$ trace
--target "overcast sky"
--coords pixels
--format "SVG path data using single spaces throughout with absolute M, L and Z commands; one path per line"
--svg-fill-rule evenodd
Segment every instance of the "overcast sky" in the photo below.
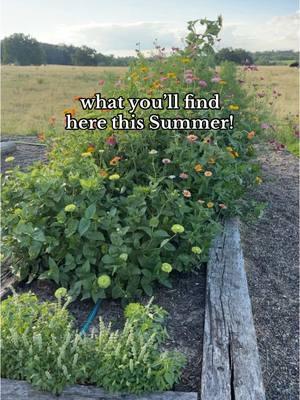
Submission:
M 105 54 L 128 55 L 134 54 L 136 43 L 140 42 L 141 50 L 149 50 L 153 48 L 153 40 L 158 39 L 159 44 L 168 48 L 180 45 L 185 34 L 186 21 L 205 17 L 215 20 L 220 13 L 223 17 L 223 27 L 219 47 L 240 47 L 253 51 L 257 50 L 298 49 L 299 45 L 299 9 L 297 0 L 152 0 L 2 0 L 1 11 L 1 38 L 17 32 L 29 34 L 40 41 L 51 43 L 61 43 L 90 46 Z

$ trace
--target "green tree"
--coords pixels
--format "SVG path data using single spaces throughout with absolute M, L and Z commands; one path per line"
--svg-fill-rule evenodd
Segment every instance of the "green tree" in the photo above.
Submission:
M 22 65 L 42 65 L 45 61 L 45 55 L 38 41 L 28 35 L 20 33 L 17 33 L 5 38 L 1 41 L 1 60 L 3 64 L 10 64 L 10 63 Z
M 76 49 L 73 55 L 72 60 L 74 65 L 84 66 L 95 65 L 97 64 L 96 50 L 88 47 L 87 46 L 83 46 L 81 47 Z
M 221 62 L 228 61 L 233 62 L 237 64 L 252 64 L 253 62 L 253 58 L 250 52 L 240 48 L 236 49 L 228 48 L 222 48 L 217 54 L 217 59 L 218 63 L 223 63 Z

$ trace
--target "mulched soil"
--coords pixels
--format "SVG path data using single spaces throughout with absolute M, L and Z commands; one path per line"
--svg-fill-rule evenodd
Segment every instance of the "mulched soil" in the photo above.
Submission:
M 1 157 L 1 172 L 4 173 L 12 168 L 16 166 L 20 166 L 20 169 L 24 170 L 34 162 L 39 161 L 44 162 L 47 160 L 46 155 L 46 147 L 42 146 L 34 146 L 27 144 L 18 144 L 16 151 L 11 154 L 6 154 Z M 29 143 L 33 143 L 42 144 L 35 136 L 26 136 L 24 137 L 20 136 L 18 137 L 6 137 L 1 139 L 2 142 L 7 141 L 15 141 L 13 140 Z M 5 159 L 12 154 L 16 159 L 12 162 L 5 162 Z
M 173 388 L 178 391 L 200 392 L 202 357 L 202 347 L 205 307 L 206 268 L 202 266 L 198 270 L 188 274 L 174 274 L 172 282 L 174 288 L 170 289 L 159 285 L 154 292 L 154 303 L 161 306 L 168 311 L 167 327 L 170 337 L 166 345 L 167 349 L 177 350 L 185 354 L 187 358 L 187 364 L 183 372 L 180 382 Z M 46 161 L 46 147 L 23 145 L 18 144 L 16 151 L 12 154 L 16 159 L 11 163 L 5 163 L 5 159 L 8 155 L 4 156 L 1 163 L 2 173 L 18 165 L 23 170 L 34 161 Z M 119 301 L 103 300 L 99 313 L 106 323 L 111 322 L 114 328 L 119 329 L 123 324 L 123 308 Z M 50 282 L 36 280 L 29 285 L 22 283 L 16 288 L 17 292 L 32 291 L 42 300 L 54 300 L 53 294 L 56 289 L 56 285 Z M 81 328 L 93 306 L 92 301 L 76 301 L 69 306 L 70 311 L 74 315 L 76 327 Z M 33 137 L 16 138 L 16 140 L 32 142 L 39 142 Z M 138 300 L 145 305 L 149 300 L 148 296 Z M 91 328 L 97 328 L 98 318 L 96 318 Z
M 299 398 L 299 371 L 298 367 L 299 345 L 299 195 L 299 160 L 286 151 L 277 152 L 264 146 L 259 152 L 259 160 L 262 165 L 264 183 L 250 195 L 259 202 L 266 202 L 266 208 L 262 217 L 253 224 L 243 224 L 241 232 L 250 294 L 251 298 L 254 318 L 266 392 L 267 400 L 295 400 Z

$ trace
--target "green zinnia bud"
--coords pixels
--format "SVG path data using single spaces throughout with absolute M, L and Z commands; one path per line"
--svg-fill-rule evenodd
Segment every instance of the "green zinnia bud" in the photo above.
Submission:
M 182 225 L 178 224 L 174 224 L 171 228 L 172 232 L 176 234 L 177 233 L 183 233 L 185 229 L 184 228 Z
M 54 296 L 58 299 L 60 299 L 66 296 L 67 294 L 67 289 L 63 287 L 59 288 L 55 291 L 55 292 Z
M 163 263 L 161 267 L 161 270 L 167 273 L 170 273 L 172 270 L 173 269 L 171 264 L 167 263 Z
M 126 253 L 122 253 L 119 257 L 121 260 L 126 262 L 128 258 L 128 254 Z
M 192 251 L 194 254 L 198 254 L 198 255 L 202 253 L 202 249 L 200 247 L 196 246 L 194 246 L 193 248 L 192 246 Z
M 108 275 L 104 274 L 99 277 L 97 281 L 100 288 L 106 289 L 107 288 L 111 285 L 111 279 Z
M 66 211 L 64 212 L 71 212 L 75 211 L 77 207 L 76 206 L 75 204 L 67 204 L 69 205 L 65 206 L 64 210 Z

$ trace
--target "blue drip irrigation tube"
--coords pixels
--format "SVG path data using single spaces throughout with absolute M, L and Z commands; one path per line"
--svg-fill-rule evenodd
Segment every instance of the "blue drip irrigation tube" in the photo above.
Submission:
M 99 310 L 101 303 L 101 299 L 99 299 L 96 303 L 91 311 L 88 316 L 80 331 L 81 336 L 82 335 L 86 334 L 90 326 L 97 314 Z

